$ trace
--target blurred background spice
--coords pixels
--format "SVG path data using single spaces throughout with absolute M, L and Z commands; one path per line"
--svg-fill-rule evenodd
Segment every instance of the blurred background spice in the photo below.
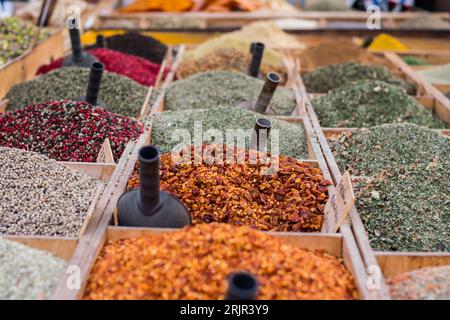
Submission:
M 125 76 L 133 80 L 142 85 L 149 86 L 153 86 L 160 70 L 160 66 L 150 62 L 146 59 L 112 50 L 103 48 L 93 49 L 87 51 L 89 53 L 97 58 L 104 66 L 105 70 L 116 74 Z M 64 58 L 55 60 L 49 64 L 40 66 L 36 74 L 38 75 L 47 73 L 55 69 L 61 68 Z M 168 71 L 167 68 L 162 75 L 166 75 Z
M 450 300 L 450 266 L 442 266 L 440 267 L 433 267 L 425 268 L 393 276 L 387 279 L 393 299 L 402 300 Z
M 315 0 L 311 1 L 307 1 L 312 3 L 306 7 L 306 10 L 313 11 L 350 11 L 349 6 L 347 5 L 345 0 Z
M 172 139 L 172 133 L 178 129 L 187 129 L 193 138 L 194 136 L 194 126 L 196 122 L 202 124 L 202 132 L 204 133 L 208 130 L 213 129 L 221 131 L 225 138 L 226 130 L 250 130 L 254 129 L 255 121 L 262 116 L 257 113 L 239 108 L 214 107 L 216 108 L 204 109 L 173 111 L 166 111 L 155 116 L 152 125 L 152 144 L 158 147 L 161 153 L 169 153 L 180 142 Z M 272 130 L 279 130 L 279 143 L 280 154 L 293 157 L 299 159 L 309 159 L 303 125 L 286 122 L 281 121 L 269 116 L 264 116 L 265 119 L 269 119 L 272 123 Z M 268 146 L 270 152 L 270 134 Z M 203 141 L 207 143 L 212 141 Z
M 248 70 L 251 59 L 251 55 L 249 53 L 245 53 L 233 48 L 220 48 L 196 60 L 188 60 L 181 63 L 177 70 L 177 77 L 182 79 L 201 72 L 214 71 L 230 71 L 248 73 Z M 282 78 L 284 83 L 287 79 L 286 69 L 282 65 L 275 66 L 267 64 L 262 64 L 260 77 L 264 78 L 270 72 L 277 72 Z
M 75 100 L 85 95 L 90 71 L 88 68 L 66 67 L 57 69 L 28 81 L 16 85 L 10 90 L 6 96 L 9 100 L 8 111 L 13 111 L 31 105 L 53 100 L 68 99 Z M 108 72 L 104 72 L 102 78 L 99 95 L 99 99 L 103 101 L 108 107 L 108 111 L 119 114 L 134 117 L 138 116 L 148 91 L 147 87 L 143 86 L 132 80 L 116 74 Z M 155 89 L 151 99 L 155 99 L 157 95 L 157 91 Z
M 309 93 L 326 93 L 329 91 L 341 86 L 346 83 L 361 80 L 378 80 L 399 86 L 406 90 L 410 94 L 415 94 L 416 90 L 413 84 L 396 77 L 390 72 L 388 68 L 382 66 L 366 65 L 352 62 L 321 67 L 303 76 L 305 85 Z
M 230 273 L 244 270 L 255 275 L 260 283 L 258 299 L 356 299 L 358 296 L 354 281 L 350 273 L 339 259 L 324 253 L 307 251 L 283 242 L 278 238 L 243 227 L 236 227 L 220 224 L 194 226 L 173 232 L 165 232 L 148 237 L 123 240 L 108 243 L 104 248 L 94 266 L 88 281 L 84 299 L 92 300 L 99 299 L 185 299 L 189 300 L 208 299 L 224 299 L 227 288 L 227 278 Z
M 202 109 L 206 109 L 221 106 L 232 108 L 236 107 L 241 103 L 245 101 L 255 101 L 258 97 L 265 82 L 242 73 L 221 71 L 211 71 L 209 72 L 199 73 L 182 80 L 177 81 L 171 84 L 167 89 L 165 104 L 165 110 Z M 270 104 L 268 108 L 268 112 L 272 112 L 276 115 L 290 115 L 296 106 L 296 102 L 293 90 L 282 87 L 278 87 L 275 92 Z
M 50 299 L 52 291 L 63 274 L 65 270 L 66 266 L 65 262 L 47 252 L 36 250 L 15 242 L 4 239 L 0 239 L 0 275 L 0 299 L 5 300 L 37 300 Z
M 449 64 L 441 65 L 429 68 L 429 69 L 418 71 L 418 75 L 419 74 L 426 80 L 431 83 L 444 84 L 450 84 L 450 62 Z
M 27 235 L 77 237 L 79 233 L 99 187 L 103 186 L 103 182 L 97 180 L 81 172 L 73 170 L 46 157 L 37 153 L 18 149 L 0 147 L 0 190 L 2 190 L 2 200 L 0 204 L 0 235 Z
M 136 139 L 143 130 L 143 125 L 129 118 L 108 112 L 99 107 L 93 107 L 87 103 L 67 101 L 50 101 L 43 104 L 32 105 L 0 117 L 0 146 L 13 147 L 37 152 L 59 161 L 95 162 L 99 152 L 105 139 L 109 139 L 115 160 L 119 159 L 129 140 Z
M 283 156 L 279 157 L 279 170 L 271 174 L 261 174 L 270 166 L 263 163 L 259 158 L 255 165 L 249 161 L 250 153 L 246 149 L 236 148 L 235 153 L 230 154 L 237 159 L 246 159 L 243 161 L 225 162 L 226 154 L 234 150 L 227 150 L 226 145 L 204 145 L 198 148 L 190 147 L 190 161 L 179 163 L 173 162 L 172 153 L 163 155 L 161 159 L 161 189 L 171 193 L 182 201 L 189 210 L 193 224 L 217 222 L 228 223 L 236 225 L 246 225 L 259 230 L 315 232 L 320 232 L 324 219 L 324 209 L 328 196 L 327 186 L 332 182 L 323 178 L 320 169 L 312 167 L 293 158 Z M 202 165 L 194 164 L 195 152 L 203 152 Z M 223 155 L 223 164 L 218 163 L 208 156 L 214 153 Z M 129 186 L 138 184 L 138 172 L 136 171 L 130 181 Z
M 427 13 L 418 16 L 399 23 L 398 26 L 401 29 L 437 29 L 439 30 L 450 29 L 450 24 L 442 19 L 435 17 Z

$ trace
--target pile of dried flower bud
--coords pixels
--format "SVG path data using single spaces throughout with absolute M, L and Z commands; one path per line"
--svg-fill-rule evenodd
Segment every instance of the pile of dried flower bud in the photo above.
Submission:
M 382 66 L 368 65 L 351 62 L 348 63 L 338 64 L 321 67 L 309 73 L 304 76 L 304 82 L 308 92 L 311 93 L 326 93 L 347 83 L 354 82 L 361 80 L 377 80 L 382 81 L 399 86 L 406 90 L 410 94 L 415 94 L 416 90 L 413 84 L 396 77 L 390 72 L 388 68 Z
M 201 58 L 192 60 L 183 61 L 177 69 L 177 76 L 180 78 L 184 78 L 201 72 L 214 71 L 230 71 L 247 73 L 251 59 L 251 55 L 233 48 L 218 48 L 218 49 Z M 287 74 L 285 68 L 282 66 L 277 66 L 263 63 L 261 66 L 261 77 L 264 78 L 269 72 L 275 72 L 279 74 L 285 82 L 287 79 Z
M 227 289 L 227 278 L 230 273 L 244 270 L 255 275 L 260 283 L 257 299 L 356 299 L 358 296 L 353 278 L 340 260 L 333 256 L 320 252 L 313 252 L 285 243 L 281 239 L 243 227 L 237 227 L 221 224 L 212 224 L 190 227 L 176 231 L 157 234 L 151 236 L 117 241 L 108 243 L 100 254 L 92 270 L 85 293 L 84 299 L 139 299 L 185 299 L 189 300 L 206 299 L 224 299 Z
M 178 111 L 166 111 L 156 115 L 153 119 L 152 126 L 152 143 L 157 146 L 161 153 L 168 153 L 179 144 L 179 139 L 173 139 L 173 133 L 178 129 L 184 129 L 188 130 L 191 136 L 191 142 L 188 144 L 197 144 L 194 140 L 196 132 L 201 131 L 204 135 L 209 130 L 220 130 L 225 140 L 227 130 L 252 130 L 257 119 L 262 117 L 260 114 L 239 108 L 216 107 L 209 109 L 184 110 Z M 281 121 L 269 116 L 264 115 L 264 118 L 270 120 L 272 124 L 271 133 L 278 129 L 279 144 L 278 146 L 280 155 L 290 156 L 299 159 L 308 159 L 308 153 L 306 140 L 303 125 Z M 271 135 L 269 134 L 267 146 L 269 151 L 271 150 Z M 202 138 L 203 143 L 207 143 L 214 142 Z M 248 147 L 248 138 L 246 142 L 246 147 Z
M 88 53 L 96 57 L 102 64 L 103 62 L 106 71 L 127 77 L 142 85 L 149 86 L 153 86 L 155 83 L 160 70 L 160 66 L 149 61 L 143 58 L 108 49 L 100 48 L 88 50 Z M 43 65 L 37 70 L 37 75 L 44 74 L 61 67 L 63 62 L 64 58 L 60 58 L 47 65 Z M 165 70 L 163 74 L 167 74 L 167 70 Z
M 0 239 L 0 300 L 35 300 L 50 299 L 52 291 L 65 270 L 66 263 L 48 252 L 36 250 L 15 242 L 4 239 Z
M 0 235 L 28 235 L 76 237 L 79 233 L 97 192 L 103 183 L 81 172 L 76 171 L 36 153 L 17 149 L 0 147 L 0 188 L 1 192 L 0 213 Z
M 50 72 L 40 76 L 32 80 L 15 85 L 8 93 L 6 97 L 9 101 L 8 111 L 13 111 L 34 104 L 43 103 L 47 101 L 64 99 L 71 100 L 76 100 L 85 95 L 90 72 L 89 68 L 65 67 Z M 99 99 L 103 101 L 108 107 L 108 111 L 119 114 L 135 117 L 139 115 L 143 103 L 148 92 L 148 88 L 139 84 L 132 80 L 114 73 L 104 72 L 102 78 L 99 95 Z M 152 99 L 157 95 L 155 90 Z
M 285 231 L 320 232 L 324 221 L 324 208 L 328 198 L 328 192 L 327 187 L 332 183 L 324 179 L 320 170 L 290 157 L 282 156 L 276 159 L 272 158 L 270 164 L 264 164 L 259 157 L 257 161 L 252 162 L 257 152 L 238 148 L 228 150 L 227 145 L 204 145 L 196 147 L 190 146 L 190 161 L 178 163 L 172 158 L 172 154 L 163 155 L 160 160 L 161 180 L 161 189 L 170 192 L 184 203 L 190 212 L 193 224 L 217 222 L 227 223 L 235 225 L 246 225 L 256 229 L 267 231 Z M 129 181 L 129 187 L 136 187 L 139 182 L 137 170 Z M 275 160 L 278 160 L 278 169 L 262 174 L 271 165 L 276 166 Z M 223 163 L 214 162 L 218 155 L 223 155 Z M 234 163 L 226 162 L 227 157 L 235 157 Z M 202 159 L 202 164 L 196 164 L 194 159 Z
M 230 107 L 235 107 L 245 101 L 255 101 L 258 97 L 265 82 L 242 73 L 221 71 L 211 71 L 193 75 L 185 79 L 177 81 L 170 85 L 167 89 L 165 105 L 166 110 L 207 109 L 219 106 Z M 282 87 L 278 87 L 275 92 L 267 111 L 277 115 L 291 115 L 296 105 L 295 95 L 292 89 Z
M 143 124 L 124 116 L 115 115 L 99 107 L 94 107 L 84 102 L 62 101 L 52 101 L 42 104 L 29 106 L 6 115 L 0 118 L 0 146 L 13 147 L 37 152 L 59 161 L 95 162 L 98 154 L 106 138 L 109 138 L 114 157 L 118 160 L 129 141 L 138 137 L 143 130 Z
M 372 80 L 364 80 L 345 84 L 331 91 L 327 95 L 313 99 L 313 105 L 323 127 L 369 127 L 389 123 L 402 123 L 407 122 L 431 128 L 443 128 L 447 125 L 432 114 L 433 113 L 423 107 L 412 97 L 408 95 L 402 88 L 382 81 Z

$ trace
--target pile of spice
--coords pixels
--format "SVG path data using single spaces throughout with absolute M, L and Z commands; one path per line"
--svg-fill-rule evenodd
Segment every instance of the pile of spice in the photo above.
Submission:
M 435 131 L 411 124 L 388 124 L 367 129 L 361 129 L 354 133 L 344 132 L 331 146 L 336 160 L 342 171 L 348 170 L 353 176 L 372 176 L 380 173 L 384 170 L 388 171 L 399 166 L 406 165 L 410 165 L 418 162 L 429 163 L 436 159 L 443 161 L 450 158 L 450 140 L 446 137 Z
M 161 153 L 168 153 L 172 151 L 174 147 L 178 145 L 180 141 L 172 136 L 174 132 L 179 129 L 188 129 L 192 140 L 188 144 L 195 144 L 194 137 L 195 133 L 200 131 L 203 135 L 209 130 L 220 131 L 225 139 L 227 130 L 242 130 L 243 133 L 253 129 L 256 121 L 261 115 L 254 112 L 238 108 L 230 108 L 216 107 L 209 109 L 205 109 L 174 111 L 166 111 L 155 116 L 152 125 L 152 143 L 157 146 Z M 268 116 L 264 116 L 265 119 L 269 119 L 272 123 L 272 130 L 278 130 L 279 142 L 279 154 L 293 157 L 299 159 L 308 159 L 307 145 L 303 126 L 278 120 Z M 270 152 L 270 146 L 271 142 L 269 133 L 268 147 Z M 206 143 L 213 142 L 202 140 Z M 248 147 L 248 139 L 245 146 Z
M 419 30 L 426 29 L 450 29 L 450 24 L 447 22 L 430 14 L 423 14 L 413 18 L 405 21 L 398 24 L 398 28 L 403 29 L 421 29 Z
M 8 17 L 0 19 L 0 67 L 15 58 L 21 55 L 30 48 L 37 31 L 36 27 L 31 22 L 13 17 Z M 48 37 L 50 34 L 47 30 L 43 29 L 39 32 L 38 41 L 41 41 Z
M 327 95 L 313 99 L 313 105 L 323 127 L 369 127 L 389 123 L 399 123 L 408 122 L 431 128 L 445 128 L 446 124 L 437 118 L 428 110 L 423 107 L 412 97 L 408 95 L 401 87 L 381 81 L 373 80 L 364 80 L 346 84 L 331 91 Z
M 181 63 L 177 70 L 177 74 L 178 78 L 184 78 L 201 72 L 214 71 L 230 71 L 248 73 L 249 65 L 251 60 L 251 56 L 249 53 L 245 53 L 233 48 L 220 48 L 197 60 L 188 60 Z M 279 74 L 285 82 L 287 79 L 286 69 L 280 65 L 275 66 L 262 63 L 260 70 L 261 78 L 265 78 L 268 73 L 275 72 Z
M 408 165 L 393 167 L 374 178 L 362 180 L 357 184 L 357 207 L 367 232 L 373 249 L 377 251 L 437 252 L 442 251 L 450 251 L 450 178 L 450 163 L 448 157 L 444 159 L 436 158 L 429 162 L 424 162 Z
M 379 80 L 402 87 L 410 94 L 415 94 L 416 89 L 413 84 L 398 78 L 391 74 L 388 68 L 380 66 L 366 65 L 352 62 L 321 67 L 305 75 L 304 80 L 305 85 L 309 93 L 326 93 L 347 83 L 362 80 Z
M 416 66 L 423 66 L 430 65 L 430 63 L 424 59 L 414 56 L 403 56 L 402 59 L 405 62 L 409 65 Z
M 320 232 L 324 219 L 324 208 L 328 198 L 327 186 L 332 183 L 324 179 L 320 170 L 293 158 L 282 156 L 269 159 L 275 167 L 278 159 L 278 170 L 274 170 L 267 174 L 261 174 L 269 169 L 270 164 L 264 163 L 261 158 L 255 159 L 250 157 L 256 157 L 256 151 L 230 147 L 229 151 L 226 145 L 205 145 L 196 147 L 192 146 L 187 148 L 190 152 L 190 161 L 176 162 L 177 158 L 173 159 L 171 153 L 163 155 L 160 160 L 161 180 L 161 189 L 170 192 L 184 203 L 190 212 L 193 224 L 217 222 L 239 225 L 246 225 L 259 230 L 276 231 Z M 138 185 L 138 172 L 135 172 L 130 182 Z M 195 164 L 193 160 L 198 158 L 202 159 L 202 164 Z M 217 154 L 223 156 L 223 162 L 217 161 Z M 234 163 L 229 163 L 227 156 L 235 159 Z
M 128 54 L 133 55 L 144 58 L 150 61 L 159 65 L 162 63 L 166 55 L 168 49 L 166 45 L 154 38 L 149 36 L 145 36 L 139 33 L 135 32 L 129 32 L 129 33 L 111 36 L 106 38 L 106 45 L 108 49 L 110 49 Z
M 265 82 L 242 73 L 221 71 L 212 71 L 197 74 L 182 80 L 177 81 L 170 85 L 167 89 L 165 104 L 166 110 L 201 109 L 207 109 L 219 106 L 234 108 L 244 101 L 256 101 Z M 275 92 L 267 111 L 277 115 L 291 115 L 296 105 L 295 95 L 292 89 L 282 87 L 278 87 Z
M 307 6 L 305 10 L 312 11 L 350 11 L 350 9 L 346 3 L 345 1 L 339 0 L 316 0 L 312 2 L 312 4 Z
M 385 60 L 369 52 L 365 49 L 359 46 L 350 39 L 341 39 L 334 42 L 326 42 L 313 46 L 309 47 L 300 53 L 299 57 L 301 61 L 302 68 L 310 69 L 329 65 L 345 63 L 351 61 L 367 64 L 378 64 L 380 65 L 385 64 Z
M 0 275 L 0 300 L 37 300 L 50 299 L 52 291 L 63 274 L 66 267 L 66 263 L 48 252 L 36 250 L 15 242 L 4 239 L 0 239 Z
M 64 99 L 76 100 L 85 95 L 90 72 L 88 68 L 66 67 L 55 70 L 26 82 L 16 85 L 10 90 L 6 96 L 9 100 L 8 111 L 13 111 L 34 104 L 42 103 L 46 101 Z M 128 78 L 114 74 L 115 73 L 104 72 L 102 78 L 99 97 L 107 106 L 109 111 L 115 113 L 134 117 L 138 116 L 148 91 L 147 87 L 143 86 Z M 153 98 L 156 98 L 156 90 L 153 94 Z
M 94 107 L 84 102 L 62 101 L 51 101 L 43 104 L 33 105 L 6 115 L 0 118 L 0 145 L 6 147 L 13 147 L 37 152 L 59 161 L 95 162 L 104 141 L 107 137 L 110 142 L 114 157 L 118 161 L 129 140 L 136 139 L 143 130 L 143 125 L 127 117 L 116 115 L 98 107 Z
M 36 153 L 17 149 L 0 147 L 0 187 L 2 198 L 0 205 L 0 235 L 28 235 L 77 237 L 88 213 L 89 208 L 97 192 L 103 183 L 81 172 L 76 171 Z
M 105 70 L 114 73 L 125 76 L 135 81 L 140 84 L 147 86 L 153 86 L 160 70 L 160 66 L 150 62 L 146 59 L 112 50 L 101 48 L 87 50 L 90 54 L 98 58 L 99 61 L 104 64 Z M 37 72 L 37 75 L 44 74 L 56 69 L 61 68 L 64 58 L 55 60 L 49 64 L 40 66 Z M 167 74 L 168 70 L 166 69 L 163 74 Z
M 388 278 L 387 282 L 390 287 L 390 292 L 393 299 L 400 300 L 450 300 L 450 266 L 441 266 L 439 267 L 432 267 L 416 270 L 410 272 L 397 275 Z
M 194 226 L 171 232 L 166 232 L 145 237 L 109 242 L 103 249 L 94 266 L 87 284 L 85 299 L 139 299 L 181 299 L 192 300 L 205 299 L 224 300 L 227 290 L 227 278 L 231 273 L 245 270 L 257 277 L 259 284 L 258 299 L 274 300 L 333 299 L 357 299 L 358 295 L 354 280 L 348 270 L 339 259 L 326 253 L 309 251 L 284 242 L 279 238 L 243 227 L 236 227 L 220 224 Z
M 450 62 L 449 64 L 441 65 L 417 72 L 426 80 L 431 83 L 442 84 L 450 84 Z

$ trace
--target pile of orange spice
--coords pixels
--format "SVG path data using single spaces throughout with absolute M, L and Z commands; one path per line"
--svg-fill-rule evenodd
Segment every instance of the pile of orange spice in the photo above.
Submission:
M 102 251 L 92 270 L 86 289 L 84 299 L 97 300 L 116 299 L 120 300 L 133 299 L 139 300 L 150 299 L 186 299 L 190 300 L 207 299 L 224 299 L 227 289 L 227 278 L 232 272 L 247 271 L 256 276 L 260 285 L 257 299 L 357 299 L 358 295 L 353 278 L 340 259 L 322 252 L 312 252 L 284 242 L 280 238 L 256 231 L 246 227 L 237 227 L 224 224 L 210 224 L 189 227 L 173 232 L 166 232 L 144 237 L 109 242 Z
M 255 163 L 251 160 L 257 152 L 238 148 L 227 149 L 227 145 L 204 145 L 197 148 L 190 146 L 190 160 L 183 163 L 174 163 L 171 154 L 164 155 L 160 158 L 161 189 L 169 192 L 182 201 L 188 209 L 194 224 L 218 222 L 236 225 L 246 225 L 258 230 L 269 231 L 283 231 L 316 232 L 321 230 L 324 220 L 324 208 L 328 198 L 328 187 L 332 182 L 324 179 L 320 169 L 290 157 L 281 156 L 273 158 L 278 160 L 278 169 L 268 174 L 261 174 L 268 166 L 259 159 Z M 221 164 L 216 162 L 212 164 L 211 158 L 201 156 L 207 154 L 214 154 L 215 151 L 224 153 L 223 159 L 227 158 L 226 153 L 231 151 L 235 159 L 245 159 L 240 162 L 229 163 L 225 161 Z M 137 169 L 127 184 L 129 189 L 139 187 L 139 173 Z M 201 164 L 195 164 L 196 154 L 200 156 Z

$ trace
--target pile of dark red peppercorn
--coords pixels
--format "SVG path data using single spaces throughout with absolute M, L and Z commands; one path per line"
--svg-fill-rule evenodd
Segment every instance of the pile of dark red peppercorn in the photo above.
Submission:
M 90 162 L 95 162 L 98 154 L 105 139 L 109 139 L 115 160 L 119 159 L 128 141 L 137 138 L 143 130 L 143 124 L 125 116 L 116 115 L 99 107 L 94 107 L 84 102 L 64 101 L 51 101 L 45 103 L 29 106 L 25 108 L 0 117 L 0 146 L 24 149 L 37 152 L 59 161 Z

